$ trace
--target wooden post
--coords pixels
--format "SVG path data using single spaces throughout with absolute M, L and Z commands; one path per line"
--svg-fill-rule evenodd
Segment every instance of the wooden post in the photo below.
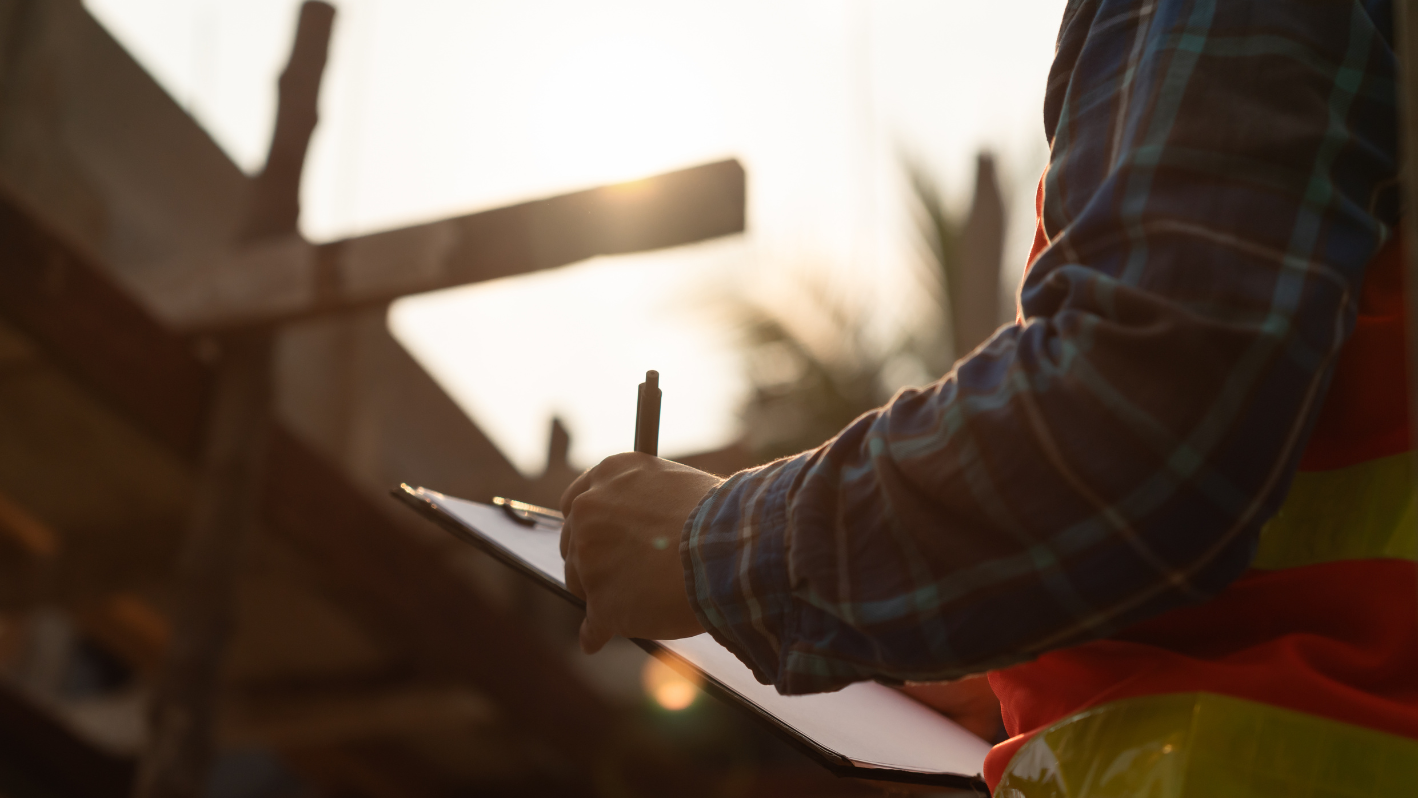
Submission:
M 963 357 L 990 337 L 1001 324 L 1000 281 L 1006 226 L 1006 209 L 998 181 L 996 166 L 992 155 L 982 152 L 977 157 L 975 189 L 969 213 L 960 234 L 957 255 L 960 261 L 955 273 L 959 277 L 958 284 L 948 286 L 949 291 L 959 293 L 951 299 L 951 322 L 953 329 L 953 358 Z
M 204 793 L 206 773 L 211 759 L 217 684 L 232 620 L 237 567 L 248 531 L 256 522 L 270 406 L 270 335 L 263 332 L 228 337 L 218 372 L 208 426 L 200 480 L 179 565 L 175 627 L 151 710 L 149 744 L 140 766 L 135 793 L 140 798 L 196 798 Z
M 299 187 L 309 141 L 318 120 L 318 95 L 328 52 L 328 43 L 335 13 L 333 6 L 317 0 L 307 0 L 301 8 L 291 57 L 279 80 L 279 97 L 276 121 L 266 163 L 253 185 L 251 212 L 243 236 L 248 241 L 296 233 L 299 214 Z
M 139 798 L 197 798 L 205 793 L 206 777 L 213 752 L 219 677 L 233 621 L 236 583 L 245 542 L 258 522 L 272 404 L 273 335 L 268 326 L 230 333 L 219 339 L 221 353 L 205 437 L 200 480 L 178 569 L 174 632 L 151 709 L 149 744 L 139 768 L 134 794 Z M 326 3 L 309 0 L 302 6 L 290 62 L 281 77 L 278 115 L 266 166 L 254 186 L 245 237 L 248 241 L 271 236 L 297 234 L 299 184 L 305 153 L 316 122 L 318 91 L 325 64 L 334 9 Z

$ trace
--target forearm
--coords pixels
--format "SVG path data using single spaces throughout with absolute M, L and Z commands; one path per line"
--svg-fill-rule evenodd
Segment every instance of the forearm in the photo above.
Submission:
M 814 451 L 731 479 L 702 503 L 686 525 L 682 546 L 687 586 L 702 623 L 782 692 L 816 692 L 866 678 L 931 680 L 976 673 L 1094 638 L 1180 604 L 1214 595 L 1248 565 L 1257 531 L 1282 497 L 1311 420 L 1323 397 L 1327 370 L 1352 323 L 1352 293 L 1387 229 L 1374 197 L 1393 171 L 1392 97 L 1385 94 L 1383 44 L 1359 6 L 1240 5 L 1231 12 L 1253 27 L 1290 31 L 1291 37 L 1224 36 L 1223 10 L 1197 32 L 1204 3 L 1161 2 L 1147 18 L 1132 3 L 1087 4 L 1100 19 L 1069 18 L 1060 52 L 1070 53 L 1069 25 L 1095 24 L 1100 30 L 1071 51 L 1080 65 L 1128 51 L 1144 24 L 1149 48 L 1115 70 L 1074 70 L 1054 129 L 1044 220 L 1052 244 L 1033 265 L 1020 299 L 1025 323 L 1002 330 L 990 344 L 929 389 L 906 392 Z M 1133 105 L 1108 111 L 1101 92 L 1109 87 Z M 1188 82 L 1176 82 L 1177 69 L 1190 57 Z M 1262 53 L 1238 66 L 1234 52 Z

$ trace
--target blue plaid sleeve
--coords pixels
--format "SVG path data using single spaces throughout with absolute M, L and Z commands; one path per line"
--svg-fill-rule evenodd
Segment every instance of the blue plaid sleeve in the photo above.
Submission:
M 1365 267 L 1396 221 L 1395 63 L 1389 2 L 1277 2 L 1273 0 L 1076 0 L 1067 6 L 1045 103 L 1045 129 L 1051 148 L 1041 220 L 1049 245 L 1033 262 L 1019 294 L 1022 322 L 1006 327 L 932 386 L 904 391 L 815 450 L 735 476 L 704 500 L 687 522 L 681 548 L 688 590 L 705 627 L 782 693 L 823 692 L 862 679 L 943 679 L 998 668 L 1108 634 L 1165 610 L 1212 596 L 1248 567 L 1260 526 L 1281 502 L 1327 385 L 1329 368 L 1354 321 L 1354 298 Z

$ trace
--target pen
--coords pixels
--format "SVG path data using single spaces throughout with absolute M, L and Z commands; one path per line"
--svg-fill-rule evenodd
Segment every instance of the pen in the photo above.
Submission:
M 635 431 L 634 451 L 657 456 L 659 423 L 662 392 L 658 385 L 658 371 L 651 370 L 646 372 L 646 380 L 639 385 Z

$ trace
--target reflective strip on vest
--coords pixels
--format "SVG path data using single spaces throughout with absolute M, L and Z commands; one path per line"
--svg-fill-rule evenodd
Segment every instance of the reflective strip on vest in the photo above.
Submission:
M 1274 798 L 1281 795 L 1310 798 L 1369 798 L 1412 794 L 1418 787 L 1418 741 L 1261 703 L 1207 693 L 1184 693 L 1124 699 L 1069 717 L 1035 736 L 1016 753 L 994 793 L 995 798 Z
M 1418 740 L 1261 703 L 1208 693 L 1152 695 L 1114 701 L 1060 720 L 1032 738 L 1013 756 L 995 793 L 996 798 L 1252 798 L 1300 794 L 1309 798 L 1372 798 L 1418 791 Z M 1283 506 L 1261 531 L 1253 568 L 1275 570 L 1347 560 L 1376 559 L 1418 560 L 1418 503 L 1413 490 L 1413 454 L 1404 453 L 1337 469 L 1297 473 Z
M 1334 470 L 1296 473 L 1289 495 L 1276 515 L 1263 527 L 1252 567 L 1271 570 L 1345 560 L 1381 558 L 1418 559 L 1418 517 L 1413 486 L 1412 454 L 1404 453 Z

